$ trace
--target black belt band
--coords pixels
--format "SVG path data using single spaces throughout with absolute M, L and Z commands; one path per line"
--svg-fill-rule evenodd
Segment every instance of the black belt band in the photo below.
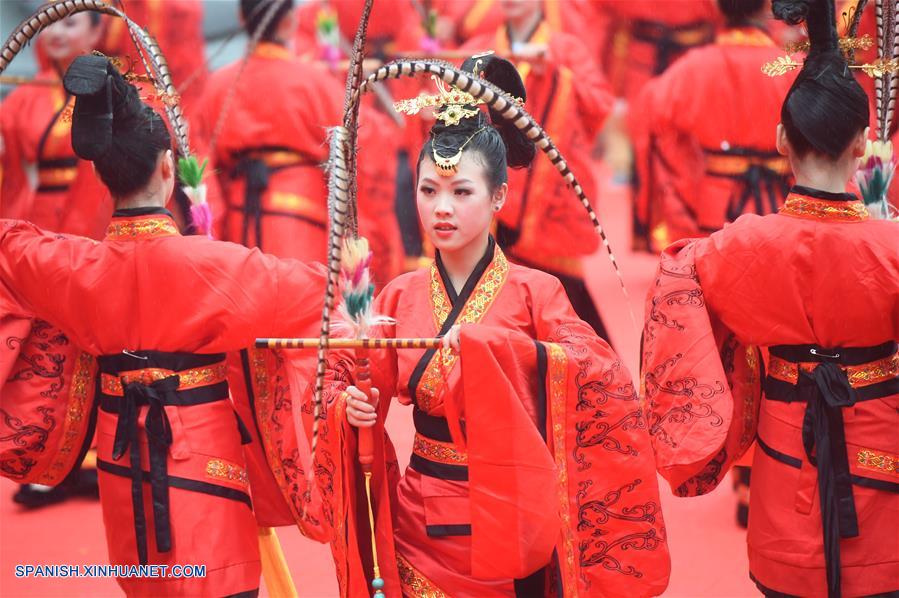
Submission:
M 169 476 L 169 485 L 174 488 L 201 493 L 241 502 L 252 508 L 252 501 L 248 494 L 239 490 L 210 483 L 176 476 Z M 97 469 L 104 472 L 121 477 L 131 478 L 131 469 L 101 460 L 97 460 Z M 145 482 L 149 480 L 151 473 L 141 469 L 140 479 Z
M 828 348 L 813 344 L 799 345 L 780 345 L 768 347 L 770 354 L 793 363 L 826 362 L 831 362 L 846 366 L 852 366 L 861 365 L 890 357 L 899 350 L 899 344 L 893 340 L 878 345 L 869 347 L 852 347 Z
M 840 365 L 858 365 L 888 357 L 895 351 L 895 343 L 886 343 L 875 347 L 861 348 L 824 348 L 813 345 L 777 346 L 770 348 L 771 355 L 796 363 L 818 362 L 811 373 L 800 368 L 790 401 L 806 402 L 802 431 L 802 440 L 808 462 L 816 466 L 823 533 L 828 595 L 833 598 L 841 597 L 840 539 L 858 536 L 858 523 L 852 486 L 853 478 L 849 469 L 842 409 L 875 397 L 864 398 L 851 386 L 847 375 Z M 782 401 L 785 397 L 777 393 L 765 394 L 769 400 Z M 766 383 L 766 388 L 778 386 Z
M 113 445 L 112 458 L 117 460 L 129 453 L 132 502 L 136 542 L 140 564 L 148 564 L 147 523 L 143 503 L 141 457 L 138 420 L 141 406 L 148 406 L 145 424 L 149 457 L 149 480 L 151 487 L 156 545 L 159 552 L 171 551 L 171 536 L 169 490 L 170 480 L 167 469 L 168 452 L 173 440 L 171 426 L 165 410 L 166 405 L 185 405 L 184 391 L 179 391 L 180 379 L 176 374 L 147 384 L 121 379 L 123 397 L 101 394 L 100 400 L 103 410 L 118 414 Z M 222 361 L 223 355 L 199 355 L 172 353 L 143 352 L 103 356 L 98 359 L 100 372 L 117 376 L 119 372 L 150 368 L 181 370 L 210 365 Z M 195 389 L 192 401 L 201 398 L 206 402 L 228 398 L 227 382 Z

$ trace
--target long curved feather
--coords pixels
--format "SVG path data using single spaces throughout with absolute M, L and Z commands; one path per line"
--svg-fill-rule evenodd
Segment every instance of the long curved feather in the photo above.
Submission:
M 363 70 L 364 50 L 369 19 L 373 4 L 373 0 L 366 0 L 354 39 L 347 78 L 344 108 L 343 126 L 348 135 L 346 156 L 348 171 L 350 175 L 349 204 L 350 228 L 354 237 L 358 237 L 357 191 L 356 162 L 358 147 L 358 119 L 360 104 L 353 101 L 363 80 Z

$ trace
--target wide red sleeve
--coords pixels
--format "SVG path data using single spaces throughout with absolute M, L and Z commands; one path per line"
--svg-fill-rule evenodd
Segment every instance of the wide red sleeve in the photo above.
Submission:
M 576 316 L 559 281 L 546 277 L 535 294 L 535 322 L 546 356 L 546 389 L 550 442 L 559 472 L 558 500 L 565 525 L 558 549 L 564 584 L 578 589 L 580 595 L 603 596 L 647 596 L 660 594 L 667 586 L 670 572 L 670 560 L 648 425 L 630 373 L 612 348 Z
M 645 389 L 647 417 L 659 473 L 668 480 L 675 494 L 683 497 L 708 493 L 719 484 L 729 469 L 751 446 L 755 437 L 761 393 L 760 372 L 762 357 L 757 348 L 745 345 L 711 313 L 697 272 L 696 253 L 707 240 L 677 242 L 663 252 L 655 282 L 647 298 L 642 353 L 642 382 Z

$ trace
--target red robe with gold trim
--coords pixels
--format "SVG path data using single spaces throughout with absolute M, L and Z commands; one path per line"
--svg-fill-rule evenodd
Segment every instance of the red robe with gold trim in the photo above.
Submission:
M 706 236 L 744 213 L 768 214 L 776 211 L 786 194 L 791 176 L 786 158 L 778 155 L 775 146 L 775 135 L 780 109 L 794 76 L 770 77 L 761 72 L 762 65 L 784 55 L 767 34 L 756 28 L 727 29 L 718 35 L 714 44 L 691 50 L 661 75 L 644 85 L 630 112 L 630 127 L 633 133 L 638 192 L 635 201 L 636 220 L 641 231 L 649 235 L 652 247 L 658 250 L 681 238 Z
M 750 572 L 760 585 L 785 594 L 822 596 L 828 593 L 826 562 L 834 563 L 842 576 L 842 594 L 855 597 L 899 590 L 899 475 L 893 465 L 899 452 L 899 363 L 894 342 L 899 336 L 899 224 L 869 219 L 861 203 L 844 194 L 825 194 L 796 186 L 779 213 L 763 217 L 747 215 L 705 240 L 677 242 L 663 253 L 659 272 L 646 304 L 647 317 L 643 341 L 643 381 L 658 470 L 681 497 L 703 494 L 714 489 L 734 462 L 757 440 L 753 463 L 748 539 Z M 800 367 L 784 358 L 806 345 Z M 822 467 L 822 481 L 834 475 L 837 483 L 820 487 L 817 463 Z M 827 548 L 827 530 L 833 530 L 835 544 Z M 822 510 L 839 520 L 822 519 Z M 815 432 L 821 421 L 833 424 Z M 831 493 L 840 498 L 832 510 Z
M 374 485 L 378 554 L 387 594 L 509 596 L 517 589 L 528 595 L 554 594 L 547 576 L 555 549 L 564 596 L 639 596 L 659 594 L 667 585 L 669 558 L 647 433 L 635 388 L 619 359 L 574 313 L 558 280 L 544 273 L 511 264 L 492 242 L 458 297 L 439 264 L 401 276 L 386 287 L 376 301 L 375 312 L 398 320 L 382 333 L 399 337 L 432 337 L 462 323 L 462 352 L 409 350 L 372 352 L 372 384 L 380 390 L 379 423 L 375 425 L 376 450 Z M 356 433 L 344 420 L 345 397 L 335 394 L 355 376 L 351 356 L 331 353 L 334 376 L 327 422 L 332 450 L 340 449 L 344 465 L 343 494 L 349 502 L 337 521 L 345 521 L 348 544 L 333 545 L 343 596 L 362 595 L 371 577 L 371 547 L 355 448 Z M 411 410 L 417 431 L 410 465 L 402 476 L 382 424 L 394 396 Z
M 58 85 L 23 85 L 14 90 L 0 105 L 0 131 L 4 147 L 0 160 L 0 217 L 25 219 L 49 230 L 100 238 L 113 208 L 109 193 L 99 181 L 90 163 L 79 159 L 71 148 L 71 125 L 65 113 L 72 106 L 62 86 Z M 51 69 L 36 75 L 41 80 L 58 80 L 59 76 Z
M 120 585 L 130 595 L 226 595 L 258 588 L 260 571 L 257 525 L 299 524 L 302 532 L 323 542 L 334 533 L 320 514 L 321 499 L 316 492 L 304 498 L 303 468 L 309 465 L 299 455 L 275 453 L 276 448 L 308 445 L 292 426 L 286 438 L 272 404 L 307 388 L 300 382 L 311 375 L 312 363 L 308 360 L 291 370 L 279 356 L 257 351 L 238 353 L 259 335 L 307 335 L 317 328 L 324 269 L 274 257 L 238 245 L 179 235 L 172 218 L 159 212 L 115 217 L 102 243 L 44 233 L 24 222 L 0 221 L 0 316 L 2 393 L 0 431 L 0 472 L 20 482 L 58 483 L 81 458 L 96 417 L 101 500 L 112 564 L 138 564 L 139 544 L 129 470 L 137 453 L 144 473 L 142 500 L 150 564 L 206 564 L 207 577 L 188 579 L 120 578 Z M 157 382 L 175 372 L 180 400 L 193 403 L 166 404 L 162 437 L 169 435 L 169 445 L 163 453 L 168 484 L 170 550 L 159 549 L 154 455 L 154 412 L 153 403 L 139 407 L 133 450 L 115 458 L 125 406 L 123 381 Z M 129 354 L 164 351 L 169 358 L 205 361 L 189 368 L 136 370 L 115 375 L 103 374 L 110 360 L 141 362 Z M 309 500 L 306 519 L 300 518 L 304 500 Z

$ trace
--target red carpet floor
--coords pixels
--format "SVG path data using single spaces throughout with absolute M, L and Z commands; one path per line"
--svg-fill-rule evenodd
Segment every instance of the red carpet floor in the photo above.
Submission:
M 37 596 L 44 597 L 115 596 L 122 595 L 113 579 L 16 579 L 16 564 L 103 564 L 107 562 L 104 534 L 99 505 L 93 502 L 77 500 L 35 512 L 22 512 L 10 500 L 16 486 L 4 478 L 0 483 L 0 597 Z M 664 487 L 663 506 L 668 530 L 673 572 L 666 597 L 746 597 L 759 595 L 748 578 L 745 533 L 735 524 L 735 497 L 726 482 L 709 496 L 691 499 L 676 499 Z M 630 215 L 624 189 L 603 184 L 604 192 L 598 206 L 623 269 L 637 321 L 641 321 L 643 300 L 655 266 L 655 257 L 628 253 Z M 589 286 L 611 331 L 616 349 L 626 360 L 632 372 L 636 372 L 639 334 L 633 328 L 628 308 L 606 256 L 600 253 L 589 259 Z M 278 531 L 299 595 L 305 597 L 327 597 L 337 595 L 328 548 L 304 539 L 297 530 L 285 528 Z M 407 459 L 411 448 L 411 419 L 405 410 L 394 409 L 388 426 L 402 460 Z

